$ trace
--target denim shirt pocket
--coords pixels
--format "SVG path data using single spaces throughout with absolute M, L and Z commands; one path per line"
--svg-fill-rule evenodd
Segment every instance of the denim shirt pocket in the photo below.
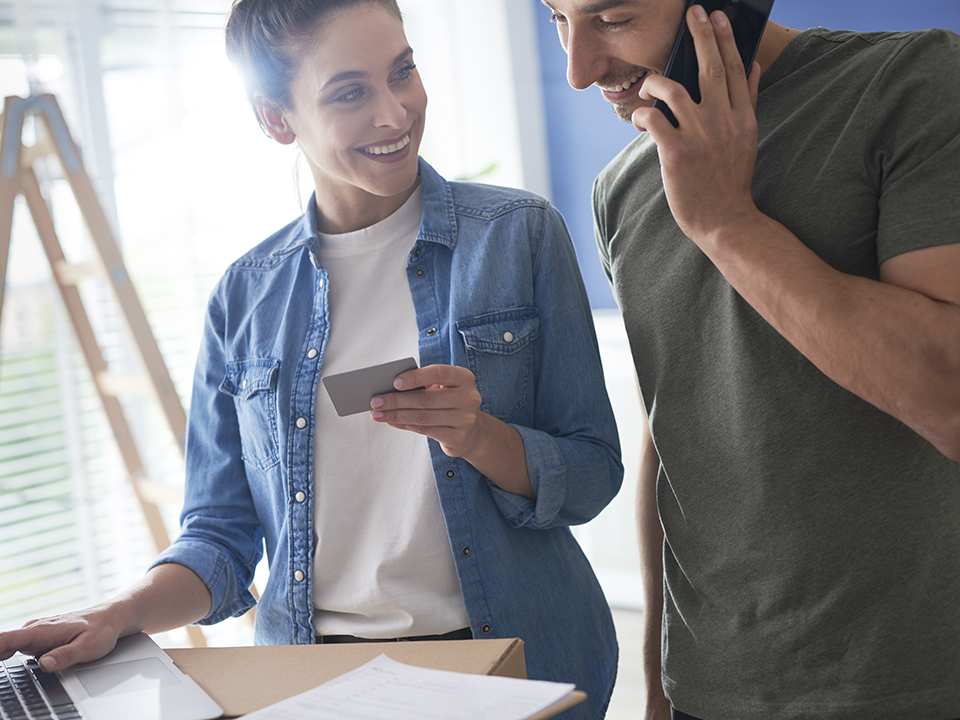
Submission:
M 524 405 L 531 385 L 534 348 L 533 341 L 538 337 L 539 321 L 536 307 L 521 307 L 489 313 L 457 321 L 457 328 L 465 343 L 468 369 L 473 372 L 482 400 L 481 409 L 507 423 Z
M 280 361 L 271 357 L 229 362 L 226 366 L 227 373 L 219 389 L 234 398 L 241 438 L 241 457 L 247 463 L 263 471 L 279 463 L 278 401 L 276 387 Z

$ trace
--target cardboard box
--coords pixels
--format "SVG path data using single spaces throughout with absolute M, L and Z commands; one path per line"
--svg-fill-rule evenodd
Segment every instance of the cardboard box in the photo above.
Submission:
M 265 646 L 221 648 L 168 649 L 167 653 L 181 670 L 192 678 L 221 705 L 227 718 L 238 717 L 313 688 L 340 675 L 363 665 L 382 653 L 399 662 L 421 667 L 459 672 L 527 678 L 522 640 L 515 639 L 368 643 L 289 646 Z M 534 717 L 539 720 L 551 717 L 585 698 L 585 693 L 577 692 L 571 699 Z

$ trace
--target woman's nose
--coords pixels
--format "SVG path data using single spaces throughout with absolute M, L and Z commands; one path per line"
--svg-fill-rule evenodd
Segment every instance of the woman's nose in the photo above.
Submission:
M 396 94 L 392 92 L 388 92 L 382 94 L 379 100 L 374 121 L 377 127 L 391 127 L 402 128 L 405 124 L 407 116 L 407 111 L 400 97 Z

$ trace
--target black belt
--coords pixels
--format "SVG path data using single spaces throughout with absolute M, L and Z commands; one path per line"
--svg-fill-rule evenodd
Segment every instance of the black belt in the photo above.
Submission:
M 314 641 L 318 644 L 352 643 L 404 642 L 409 641 L 431 641 L 454 640 L 468 640 L 474 638 L 470 628 L 462 628 L 445 634 L 394 638 L 362 638 L 349 635 L 336 635 L 316 636 Z

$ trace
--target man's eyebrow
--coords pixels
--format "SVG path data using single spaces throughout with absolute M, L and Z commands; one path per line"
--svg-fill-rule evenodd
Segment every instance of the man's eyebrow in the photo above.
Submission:
M 325 89 L 331 85 L 341 81 L 367 77 L 368 73 L 361 71 L 345 71 L 334 76 L 327 81 L 320 90 Z M 398 55 L 393 61 L 391 67 L 395 67 L 405 61 L 413 52 L 412 48 L 408 47 Z
M 597 0 L 591 4 L 577 9 L 577 14 L 584 15 L 598 14 L 606 11 L 624 6 L 629 4 L 632 0 Z M 555 10 L 547 0 L 540 0 L 544 5 L 552 10 Z

